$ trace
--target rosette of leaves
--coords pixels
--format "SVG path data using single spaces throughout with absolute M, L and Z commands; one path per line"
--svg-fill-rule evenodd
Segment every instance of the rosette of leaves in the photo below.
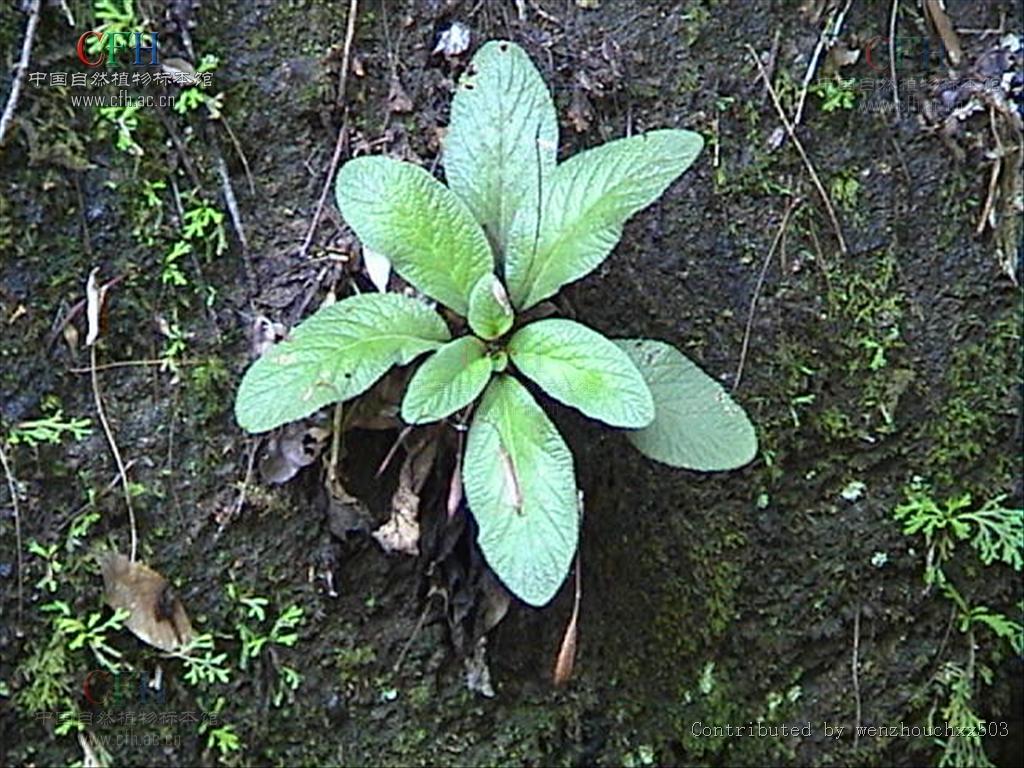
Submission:
M 358 396 L 392 368 L 424 358 L 410 380 L 401 408 L 404 421 L 416 425 L 444 420 L 475 404 L 461 464 L 466 501 L 479 527 L 478 543 L 489 565 L 514 594 L 535 607 L 549 602 L 565 579 L 577 547 L 579 519 L 573 455 L 527 385 L 529 381 L 552 398 L 626 434 L 637 450 L 668 465 L 702 471 L 728 470 L 750 462 L 758 449 L 753 425 L 721 386 L 674 348 L 660 341 L 642 339 L 610 340 L 579 322 L 554 317 L 526 323 L 523 313 L 598 267 L 618 243 L 626 220 L 656 200 L 692 163 L 704 146 L 700 135 L 686 130 L 658 130 L 612 141 L 557 162 L 557 119 L 550 93 L 528 56 L 514 43 L 494 40 L 482 46 L 457 86 L 443 156 L 447 186 L 417 165 L 381 156 L 359 157 L 342 166 L 336 181 L 336 198 L 341 214 L 367 248 L 389 257 L 395 271 L 419 291 L 466 321 L 448 322 L 423 301 L 403 295 L 375 293 L 353 296 L 316 312 L 249 368 L 237 393 L 236 414 L 241 427 L 256 434 L 307 416 L 326 405 Z

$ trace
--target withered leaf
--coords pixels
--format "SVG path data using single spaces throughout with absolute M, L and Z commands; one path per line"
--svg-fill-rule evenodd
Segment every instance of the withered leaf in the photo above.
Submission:
M 555 686 L 562 686 L 569 681 L 573 673 L 577 649 L 578 629 L 578 621 L 581 599 L 581 561 L 579 552 L 577 549 L 575 568 L 575 589 L 573 610 L 562 641 L 556 660 L 553 673 L 553 682 Z M 578 494 L 578 513 L 582 519 L 584 509 L 583 494 L 581 490 Z
M 392 76 L 388 98 L 388 108 L 391 113 L 403 114 L 411 112 L 414 106 L 412 101 L 407 94 L 402 85 L 400 79 L 396 76 Z
M 259 315 L 254 320 L 250 330 L 250 351 L 252 359 L 259 358 L 273 345 L 285 339 L 287 335 L 287 327 L 280 323 L 271 320 L 263 315 Z
M 125 609 L 130 613 L 125 625 L 131 632 L 144 642 L 163 651 L 171 652 L 193 640 L 193 628 L 181 602 L 168 582 L 161 574 L 139 562 L 131 562 L 127 556 L 117 553 L 109 553 L 100 560 L 107 604 L 114 609 Z
M 941 0 L 925 0 L 924 7 L 927 16 L 941 39 L 950 64 L 956 68 L 963 61 L 963 51 L 952 21 L 947 13 Z
M 480 634 L 486 634 L 500 623 L 506 615 L 511 603 L 511 594 L 500 582 L 490 569 L 486 569 L 481 580 L 482 596 L 482 604 L 480 610 L 480 623 L 479 630 Z
M 399 474 L 399 485 L 391 499 L 392 516 L 372 534 L 386 552 L 399 552 L 414 556 L 419 554 L 418 546 L 420 531 L 418 518 L 420 498 L 419 494 L 433 466 L 437 451 L 436 433 L 427 430 L 409 449 Z
M 469 47 L 471 39 L 471 30 L 464 24 L 457 21 L 441 33 L 431 55 L 442 54 L 448 57 L 458 56 L 466 51 Z
M 313 463 L 323 451 L 330 433 L 327 429 L 303 422 L 299 422 L 286 425 L 269 438 L 259 466 L 260 475 L 264 481 L 270 484 L 282 484 L 290 480 L 303 468 Z
M 473 649 L 473 653 L 465 659 L 466 685 L 469 690 L 488 698 L 493 698 L 495 695 L 486 658 L 486 637 L 480 637 Z
M 411 370 L 407 368 L 396 368 L 382 378 L 365 394 L 360 397 L 349 409 L 346 418 L 346 427 L 374 430 L 388 430 L 403 427 L 400 417 L 401 402 Z
M 567 114 L 576 132 L 581 133 L 586 132 L 590 127 L 593 116 L 593 109 L 589 100 L 582 88 L 576 87 L 573 92 L 572 100 Z
M 93 346 L 98 339 L 101 331 L 101 317 L 104 292 L 99 285 L 97 278 L 99 271 L 98 267 L 92 270 L 88 276 L 86 288 L 86 305 L 87 327 L 86 346 Z

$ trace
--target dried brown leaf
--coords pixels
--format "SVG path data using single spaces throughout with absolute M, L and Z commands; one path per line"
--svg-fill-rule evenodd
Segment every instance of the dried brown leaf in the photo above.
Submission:
M 290 480 L 303 468 L 313 463 L 321 454 L 331 433 L 325 428 L 303 422 L 296 422 L 282 427 L 269 438 L 259 465 L 260 475 L 264 482 L 271 484 L 282 484 Z
M 395 75 L 391 80 L 388 98 L 388 108 L 391 113 L 403 114 L 411 112 L 414 106 L 412 101 L 409 97 L 401 83 L 400 79 Z
M 101 559 L 100 565 L 104 581 L 106 602 L 114 609 L 124 609 L 130 612 L 125 626 L 143 642 L 164 651 L 171 652 L 193 640 L 193 628 L 181 602 L 168 582 L 161 574 L 141 563 L 130 561 L 128 557 L 117 553 L 109 553 Z
M 420 498 L 419 494 L 433 466 L 437 453 L 437 440 L 434 432 L 428 432 L 410 447 L 399 474 L 399 485 L 392 498 L 392 511 L 390 519 L 373 532 L 373 536 L 386 552 L 398 552 L 415 556 L 419 554 L 418 546 L 420 531 L 418 519 Z
M 577 613 L 575 609 L 566 628 L 555 665 L 553 675 L 554 685 L 561 686 L 567 683 L 572 676 L 577 648 Z
M 511 594 L 498 580 L 491 570 L 486 570 L 481 582 L 482 592 L 482 603 L 480 611 L 481 619 L 479 629 L 480 634 L 486 634 L 500 623 L 506 615 L 511 603 Z
M 493 698 L 495 695 L 486 658 L 486 637 L 481 637 L 474 646 L 473 653 L 465 659 L 466 684 L 468 689 L 487 698 Z
M 275 322 L 260 314 L 254 320 L 250 330 L 250 353 L 252 358 L 259 358 L 273 345 L 285 339 L 288 333 L 287 327 L 281 323 Z
M 925 0 L 924 6 L 926 15 L 930 20 L 942 42 L 951 65 L 957 67 L 963 60 L 963 53 L 961 45 L 953 24 L 945 9 L 942 0 Z
M 576 132 L 581 133 L 586 132 L 590 127 L 594 115 L 592 106 L 588 98 L 582 88 L 578 87 L 574 89 L 571 103 L 569 108 L 567 114 Z
M 101 334 L 101 317 L 104 292 L 97 281 L 98 267 L 92 270 L 88 276 L 86 288 L 86 300 L 87 334 L 85 344 L 90 347 L 95 344 Z
M 562 686 L 570 680 L 573 673 L 577 649 L 578 629 L 578 621 L 581 599 L 581 558 L 577 549 L 575 568 L 575 587 L 573 611 L 565 632 L 556 660 L 553 673 L 553 683 L 557 686 Z M 578 513 L 582 519 L 584 506 L 582 492 L 579 492 L 578 501 Z
M 411 370 L 406 368 L 400 368 L 392 371 L 375 384 L 366 394 L 362 396 L 350 407 L 346 420 L 346 427 L 374 430 L 388 430 L 405 426 L 400 417 L 401 402 Z

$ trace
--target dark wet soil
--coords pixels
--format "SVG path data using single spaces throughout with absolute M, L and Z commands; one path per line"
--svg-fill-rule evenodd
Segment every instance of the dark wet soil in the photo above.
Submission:
M 1006 494 L 1007 506 L 1021 506 L 1021 293 L 1000 266 L 1000 232 L 974 232 L 986 199 L 994 139 L 984 110 L 947 138 L 906 94 L 901 118 L 878 108 L 877 77 L 862 61 L 843 72 L 859 83 L 853 108 L 825 112 L 821 94 L 810 93 L 798 135 L 835 202 L 848 250 L 844 252 L 793 143 L 772 148 L 779 123 L 746 45 L 772 56 L 773 81 L 790 113 L 828 10 L 812 2 L 473 2 L 422 0 L 359 2 L 346 117 L 335 101 L 348 2 L 258 2 L 138 3 L 164 34 L 165 56 L 216 53 L 215 89 L 252 170 L 254 194 L 228 132 L 202 114 L 154 110 L 138 119 L 138 159 L 116 149 L 108 127 L 58 89 L 27 86 L 15 135 L 0 155 L 0 439 L 19 423 L 51 411 L 94 419 L 90 437 L 37 447 L 5 445 L 20 487 L 22 538 L 56 545 L 64 568 L 49 592 L 43 558 L 26 553 L 24 612 L 18 610 L 14 525 L 6 490 L 0 496 L 0 761 L 16 765 L 68 764 L 84 757 L 80 740 L 28 705 L 33 659 L 53 635 L 43 604 L 60 598 L 83 617 L 102 608 L 102 585 L 91 553 L 129 541 L 116 469 L 95 416 L 81 316 L 76 347 L 54 326 L 82 297 L 90 268 L 122 280 L 110 291 L 99 362 L 161 359 L 174 335 L 185 339 L 176 369 L 155 365 L 109 368 L 99 374 L 106 408 L 136 489 L 141 558 L 170 578 L 196 625 L 229 654 L 231 681 L 194 688 L 181 667 L 123 632 L 110 639 L 138 674 L 163 669 L 166 713 L 215 712 L 240 738 L 240 750 L 220 753 L 194 723 L 93 725 L 118 764 L 934 765 L 942 750 L 924 736 L 852 736 L 855 725 L 922 726 L 950 700 L 938 677 L 947 664 L 986 666 L 992 682 L 975 681 L 973 701 L 979 716 L 1008 726 L 983 746 L 997 766 L 1019 765 L 1022 747 L 1020 663 L 991 632 L 968 641 L 938 590 L 924 591 L 925 544 L 902 533 L 891 513 L 916 475 L 928 481 L 939 500 L 970 491 L 976 504 Z M 515 604 L 487 642 L 494 699 L 466 690 L 464 631 L 480 603 L 480 565 L 465 531 L 442 573 L 474 584 L 460 622 L 427 591 L 437 580 L 427 559 L 385 555 L 366 533 L 333 521 L 319 462 L 280 488 L 244 482 L 253 444 L 232 419 L 233 390 L 250 358 L 248 332 L 257 314 L 289 324 L 360 280 L 352 240 L 330 200 L 309 254 L 299 255 L 343 118 L 348 126 L 347 154 L 384 151 L 434 167 L 454 82 L 466 60 L 431 55 L 437 35 L 454 20 L 470 25 L 475 41 L 508 36 L 528 50 L 556 96 L 564 156 L 627 132 L 679 126 L 703 132 L 709 149 L 657 204 L 629 223 L 620 246 L 601 269 L 568 291 L 563 309 L 611 336 L 651 336 L 676 344 L 727 385 L 734 385 L 757 279 L 788 208 L 796 204 L 766 274 L 736 395 L 758 426 L 762 455 L 744 470 L 710 477 L 645 462 L 624 440 L 550 404 L 576 456 L 587 506 L 581 549 L 583 595 L 576 676 L 567 688 L 552 689 L 550 673 L 572 605 L 571 584 L 543 611 Z M 179 229 L 174 187 L 225 210 L 218 154 L 228 169 L 249 248 L 246 253 L 226 216 L 227 251 L 182 262 L 187 287 L 162 282 L 163 260 Z M 240 610 L 225 591 L 267 596 L 272 617 L 295 604 L 305 613 L 298 640 L 238 669 Z M 374 477 L 398 432 L 354 430 L 345 436 L 344 484 L 380 519 L 396 484 L 395 471 Z M 984 568 L 963 544 L 950 570 L 968 600 L 1020 619 L 1018 574 L 1000 565 Z M 949 2 L 969 63 L 983 56 L 1003 31 L 1022 31 L 1011 2 Z M 32 71 L 73 71 L 70 39 L 88 27 L 86 3 L 69 3 L 79 22 L 72 30 L 57 7 L 44 11 Z M 850 44 L 887 34 L 889 4 L 854 1 L 841 32 Z M 56 676 L 67 685 L 59 709 L 83 705 L 80 682 L 96 664 L 83 648 L 69 651 Z M 422 497 L 424 526 L 442 532 L 449 458 L 439 464 Z M 24 16 L 4 7 L 0 31 L 4 90 L 21 42 Z M 806 729 L 798 736 L 704 736 L 703 727 L 748 724 Z M 938 58 L 906 62 L 905 78 L 947 75 Z M 84 509 L 101 513 L 83 539 L 69 542 L 68 523 Z M 303 682 L 274 705 L 282 665 L 298 670 Z M 927 35 L 923 20 L 904 3 L 901 26 L 909 37 Z M 152 209 L 143 203 L 153 181 L 166 183 Z

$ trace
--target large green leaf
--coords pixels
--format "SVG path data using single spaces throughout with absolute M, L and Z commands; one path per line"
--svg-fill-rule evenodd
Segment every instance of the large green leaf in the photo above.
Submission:
M 485 275 L 472 290 L 469 302 L 468 321 L 474 333 L 484 339 L 491 340 L 504 335 L 512 326 L 514 319 L 514 313 L 503 285 L 495 275 Z
M 469 335 L 450 342 L 427 359 L 418 369 L 410 381 L 402 403 L 402 418 L 409 424 L 421 424 L 439 420 L 470 404 L 481 394 L 491 377 L 492 365 L 485 346 L 480 340 Z
M 703 146 L 703 140 L 699 134 L 683 130 L 656 130 L 648 133 L 609 142 L 573 156 L 555 169 L 544 192 L 538 225 L 538 208 L 523 207 L 519 209 L 511 230 L 505 264 L 507 285 L 514 304 L 518 309 L 525 309 L 554 294 L 564 285 L 583 277 L 599 265 L 619 241 L 624 223 L 634 214 L 654 202 L 675 179 L 691 165 Z
M 757 454 L 757 441 L 754 428 L 742 408 L 733 401 L 721 385 L 673 347 L 663 342 L 643 339 L 629 339 L 616 342 L 632 359 L 643 375 L 654 397 L 656 415 L 654 422 L 646 428 L 628 433 L 628 437 L 635 447 L 647 456 L 672 466 L 703 471 L 717 471 L 737 468 L 749 463 Z
M 336 198 L 341 213 L 365 246 L 388 257 L 399 274 L 422 292 L 462 315 L 466 314 L 470 290 L 482 276 L 493 272 L 493 259 L 485 234 L 464 203 L 423 168 L 387 157 L 359 157 L 343 166 L 336 180 Z
M 397 294 L 365 294 L 352 297 L 320 310 L 294 328 L 289 338 L 274 346 L 250 366 L 241 383 L 235 403 L 236 420 L 248 432 L 263 432 L 309 415 L 325 405 L 349 399 L 365 391 L 393 366 L 407 364 L 420 354 L 437 348 L 450 338 L 449 330 L 439 315 L 417 300 Z
M 601 334 L 578 323 L 564 319 L 548 319 L 529 324 L 515 333 L 508 345 L 510 359 L 521 372 L 541 386 L 546 392 L 561 402 L 578 409 L 587 416 L 617 427 L 644 427 L 654 419 L 655 411 L 651 393 L 642 376 L 628 355 Z
M 484 45 L 474 57 L 467 72 L 461 78 L 452 103 L 450 127 L 445 141 L 444 164 L 448 184 L 467 204 L 486 231 L 497 253 L 504 254 L 509 229 L 517 207 L 537 205 L 537 192 L 555 165 L 558 134 L 556 114 L 548 89 L 527 54 L 516 45 L 507 41 L 493 41 Z
M 511 591 L 530 605 L 541 606 L 551 601 L 568 573 L 577 545 L 579 520 L 577 496 L 572 455 L 559 433 L 526 389 L 510 376 L 500 375 L 489 385 L 470 428 L 463 465 L 463 483 L 467 500 L 479 528 L 478 543 L 489 565 Z

